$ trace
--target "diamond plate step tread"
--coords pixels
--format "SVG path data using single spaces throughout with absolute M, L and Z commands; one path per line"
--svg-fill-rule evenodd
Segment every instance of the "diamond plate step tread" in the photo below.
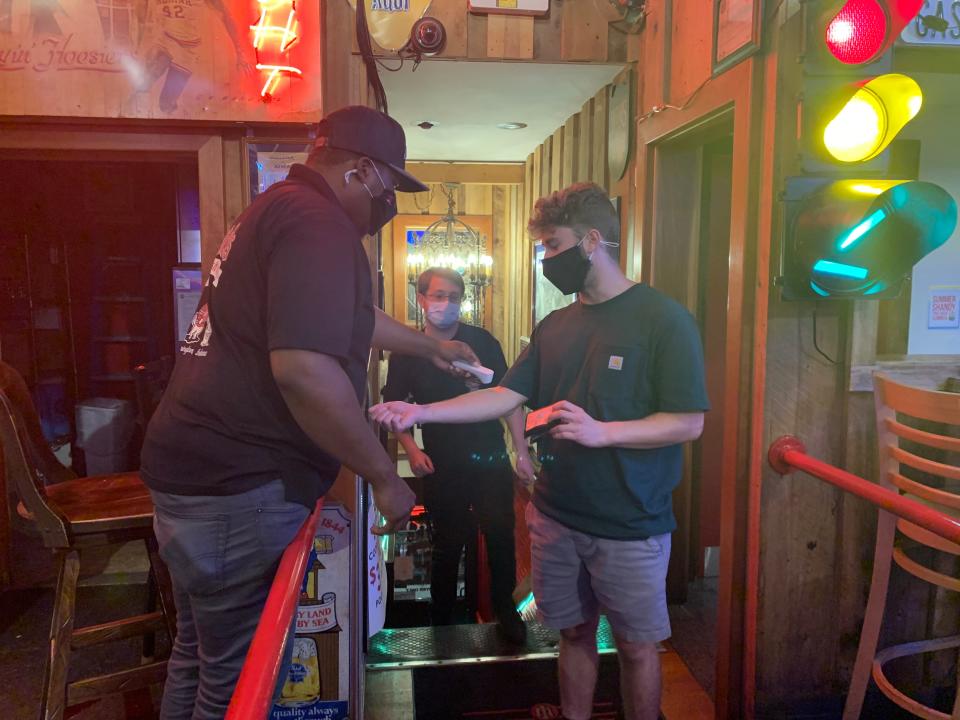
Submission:
M 555 658 L 558 653 L 559 633 L 536 622 L 527 622 L 527 642 L 522 648 L 507 642 L 501 638 L 494 623 L 388 629 L 383 630 L 371 639 L 366 666 L 370 670 L 402 669 L 453 664 L 501 662 Z M 602 617 L 598 632 L 599 653 L 613 653 L 615 649 L 612 633 L 606 618 Z

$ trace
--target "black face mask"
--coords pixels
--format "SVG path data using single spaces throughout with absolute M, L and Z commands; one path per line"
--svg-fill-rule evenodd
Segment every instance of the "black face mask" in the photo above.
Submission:
M 590 260 L 580 251 L 582 240 L 577 245 L 552 257 L 542 260 L 543 275 L 565 295 L 581 292 L 591 265 Z
M 395 191 L 388 190 L 381 194 L 371 199 L 371 208 L 370 223 L 368 229 L 368 235 L 374 235 L 397 215 L 397 203 Z

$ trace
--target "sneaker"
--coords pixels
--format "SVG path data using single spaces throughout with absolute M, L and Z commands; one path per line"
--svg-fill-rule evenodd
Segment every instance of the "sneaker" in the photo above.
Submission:
M 514 645 L 523 646 L 526 644 L 526 626 L 519 614 L 515 609 L 511 608 L 507 611 L 497 615 L 497 629 L 499 634 L 508 642 Z

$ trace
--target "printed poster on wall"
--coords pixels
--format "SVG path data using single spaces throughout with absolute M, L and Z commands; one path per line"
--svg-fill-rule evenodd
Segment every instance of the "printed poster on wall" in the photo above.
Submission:
M 292 663 L 278 701 L 271 714 L 272 720 L 293 720 L 320 718 L 327 720 L 346 720 L 349 715 L 348 703 L 350 678 L 349 649 L 350 627 L 351 530 L 351 517 L 341 505 L 332 503 L 324 506 L 318 525 L 303 584 L 297 615 Z
M 928 329 L 953 329 L 960 328 L 960 286 L 935 286 L 930 288 L 928 322 Z
M 321 46 L 320 3 L 296 3 L 291 0 L 0 0 L 0 114 L 207 120 L 316 121 L 321 107 Z

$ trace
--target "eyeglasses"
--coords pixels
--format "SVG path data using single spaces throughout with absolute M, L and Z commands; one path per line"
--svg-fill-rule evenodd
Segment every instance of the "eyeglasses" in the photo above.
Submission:
M 442 302 L 443 301 L 448 301 L 454 304 L 460 304 L 462 300 L 462 296 L 457 293 L 453 293 L 449 294 L 440 292 L 442 293 L 435 293 L 427 294 L 426 297 L 431 300 Z

